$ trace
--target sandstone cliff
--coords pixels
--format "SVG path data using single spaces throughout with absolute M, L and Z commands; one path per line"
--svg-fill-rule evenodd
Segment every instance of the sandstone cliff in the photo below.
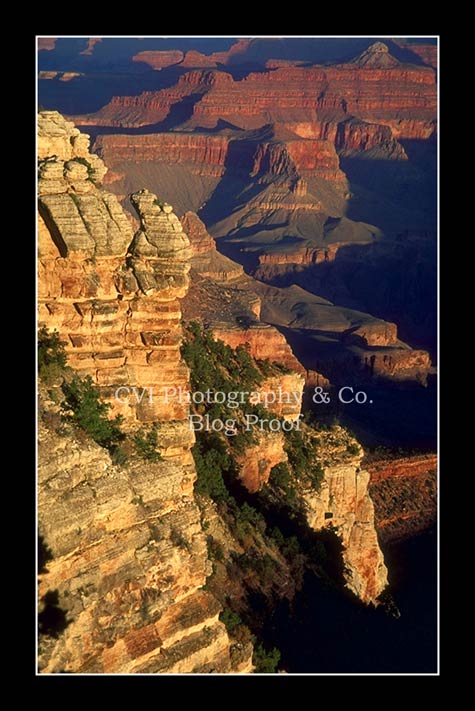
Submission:
M 186 420 L 186 407 L 174 401 L 167 406 L 159 392 L 167 384 L 188 386 L 188 371 L 180 357 L 181 324 L 180 299 L 187 292 L 190 263 L 189 240 L 171 209 L 145 190 L 132 196 L 140 222 L 136 236 L 115 197 L 99 188 L 105 169 L 102 161 L 88 152 L 88 139 L 56 112 L 39 113 L 39 323 L 57 329 L 67 344 L 68 363 L 81 373 L 91 375 L 103 394 L 125 417 L 125 427 L 133 428 L 136 421 L 158 422 L 164 462 L 120 468 L 112 465 L 108 453 L 95 445 L 78 442 L 74 433 L 62 437 L 41 422 L 38 484 L 39 530 L 51 558 L 40 576 L 40 611 L 54 595 L 69 624 L 58 637 L 45 637 L 39 654 L 42 672 L 166 672 L 229 671 L 233 668 L 227 631 L 219 619 L 219 604 L 203 589 L 209 572 L 205 541 L 193 492 L 195 471 L 190 449 L 194 441 Z M 118 405 L 113 393 L 120 386 L 154 387 L 157 398 Z M 240 660 L 239 669 L 250 672 L 252 663 Z M 45 411 L 54 406 L 42 400 Z
M 311 527 L 318 530 L 327 526 L 334 527 L 343 544 L 343 558 L 345 565 L 345 577 L 347 586 L 361 599 L 366 602 L 374 602 L 387 585 L 387 570 L 379 543 L 375 525 L 374 506 L 369 492 L 370 474 L 360 466 L 363 452 L 346 431 L 337 426 L 330 432 L 317 435 L 317 453 L 324 466 L 324 478 L 319 492 L 308 490 L 302 493 L 307 506 L 307 519 Z
M 217 251 L 215 241 L 207 231 L 205 225 L 195 213 L 188 211 L 181 219 L 182 225 L 189 238 L 192 252 L 191 264 L 193 269 L 199 274 L 204 277 L 208 277 L 216 281 L 227 283 L 232 283 L 240 279 L 244 276 L 244 271 L 241 265 L 238 264 Z

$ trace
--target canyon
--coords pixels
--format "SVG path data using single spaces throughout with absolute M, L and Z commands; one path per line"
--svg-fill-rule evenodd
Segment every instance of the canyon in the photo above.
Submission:
M 96 445 L 83 447 L 74 435 L 67 440 L 43 427 L 40 434 L 38 490 L 39 531 L 52 559 L 40 576 L 40 607 L 54 595 L 70 621 L 61 637 L 40 648 L 40 669 L 45 672 L 154 673 L 158 672 L 231 671 L 230 641 L 219 617 L 220 606 L 203 588 L 210 571 L 199 512 L 193 496 L 194 466 L 190 449 L 193 443 L 184 406 L 174 402 L 166 406 L 158 394 L 164 384 L 187 384 L 187 370 L 178 352 L 181 335 L 179 299 L 187 292 L 190 251 L 188 239 L 168 204 L 161 207 L 147 190 L 133 196 L 142 227 L 135 233 L 114 197 L 95 184 L 105 172 L 102 162 L 88 152 L 88 139 L 56 112 L 44 112 L 39 114 L 39 323 L 58 330 L 65 340 L 69 364 L 81 373 L 91 375 L 105 398 L 117 409 L 116 388 L 123 383 L 157 387 L 157 401 L 131 402 L 119 407 L 128 428 L 139 422 L 160 422 L 163 462 L 124 469 L 112 464 L 109 454 Z M 250 672 L 252 665 L 249 655 L 241 670 Z
M 121 460 L 63 420 L 61 385 L 40 383 L 38 502 L 40 538 L 47 559 L 39 572 L 39 619 L 64 618 L 60 632 L 40 634 L 39 670 L 48 673 L 250 673 L 260 671 L 259 650 L 275 638 L 271 621 L 284 600 L 292 606 L 312 574 L 334 587 L 338 560 L 347 598 L 392 611 L 391 592 L 397 584 L 391 569 L 395 547 L 433 530 L 437 520 L 436 389 L 437 327 L 437 45 L 429 41 L 350 38 L 342 40 L 194 38 L 66 39 L 40 38 L 38 140 L 38 324 L 61 337 L 70 371 L 91 379 L 111 418 L 119 414 L 127 441 L 147 431 L 158 433 L 159 461 Z M 255 390 L 296 392 L 295 402 L 268 404 L 268 415 L 292 424 L 304 413 L 302 440 L 321 467 L 320 483 L 295 475 L 289 438 L 282 432 L 261 432 L 238 447 L 222 438 L 233 464 L 222 473 L 231 498 L 215 498 L 202 488 L 222 455 L 220 443 L 189 430 L 190 405 L 164 389 L 190 390 L 194 375 L 182 345 L 192 343 L 197 328 L 231 351 L 214 365 L 220 378 L 232 353 L 245 354 L 260 375 Z M 368 392 L 372 407 L 341 406 L 336 394 L 346 385 Z M 322 408 L 311 399 L 316 386 L 329 393 L 332 404 Z M 288 466 L 292 481 L 292 500 L 282 473 Z M 292 536 L 302 537 L 302 549 L 292 548 Z M 131 397 L 134 390 L 154 396 Z M 217 452 L 207 460 L 206 446 Z
M 135 233 L 114 197 L 98 186 L 106 167 L 88 151 L 88 139 L 56 112 L 39 113 L 39 324 L 56 329 L 65 340 L 69 364 L 79 372 L 92 377 L 104 399 L 124 416 L 124 427 L 133 429 L 137 423 L 158 422 L 163 462 L 125 467 L 113 463 L 107 452 L 91 442 L 84 447 L 73 432 L 64 437 L 46 425 L 56 407 L 49 391 L 41 390 L 40 410 L 46 415 L 40 429 L 38 496 L 40 535 L 50 558 L 40 576 L 40 613 L 49 607 L 53 595 L 69 621 L 61 637 L 42 640 L 39 664 L 44 672 L 153 673 L 195 671 L 252 671 L 250 657 L 234 651 L 219 618 L 220 605 L 203 588 L 209 569 L 198 510 L 193 495 L 194 467 L 190 449 L 194 440 L 186 422 L 186 406 L 172 401 L 165 407 L 162 400 L 118 403 L 113 391 L 125 383 L 139 386 L 187 386 L 187 373 L 178 351 L 181 333 L 179 300 L 186 295 L 192 253 L 188 237 L 167 203 L 161 203 L 146 190 L 131 195 L 141 226 Z M 379 550 L 365 480 L 359 493 L 349 494 L 349 480 L 355 481 L 354 469 L 344 489 L 351 500 L 342 498 L 333 484 L 331 497 L 345 511 L 364 511 L 365 525 L 370 526 L 379 557 L 372 562 L 367 538 L 353 539 L 360 525 L 357 513 L 354 525 L 345 524 L 346 558 L 356 582 L 348 583 L 364 601 L 374 601 L 385 586 L 384 564 Z M 272 358 L 296 370 L 269 379 L 262 387 L 303 391 L 303 370 L 281 334 L 273 329 L 279 347 L 272 350 Z M 216 335 L 234 348 L 247 341 L 253 354 L 265 359 L 266 332 L 273 328 L 265 324 L 251 332 L 217 330 Z M 270 437 L 267 448 L 261 440 L 246 456 L 252 463 L 268 458 L 267 472 L 286 456 L 278 437 Z M 213 240 L 205 238 L 196 217 L 194 230 L 190 230 L 198 255 L 215 249 Z M 276 413 L 294 419 L 301 411 L 298 404 Z M 310 525 L 318 529 L 325 523 L 316 512 Z M 342 474 L 329 472 L 328 481 L 337 481 Z M 192 227 L 194 219 L 188 215 L 184 222 Z M 259 480 L 258 489 L 266 483 L 266 475 Z
M 209 571 L 198 509 L 193 496 L 194 465 L 190 450 L 194 440 L 187 424 L 186 405 L 172 400 L 165 405 L 160 396 L 151 401 L 119 403 L 113 392 L 121 385 L 154 386 L 158 394 L 164 386 L 187 386 L 187 371 L 179 355 L 181 332 L 179 300 L 186 295 L 192 253 L 188 237 L 167 203 L 161 203 L 146 190 L 131 195 L 141 226 L 135 233 L 114 197 L 98 187 L 106 169 L 100 160 L 88 152 L 88 139 L 55 112 L 39 113 L 39 324 L 56 329 L 65 340 L 69 364 L 81 374 L 92 376 L 102 395 L 122 415 L 127 429 L 144 422 L 159 422 L 162 462 L 124 468 L 113 463 L 108 453 L 91 443 L 84 450 L 74 433 L 64 439 L 42 423 L 40 434 L 38 498 L 40 533 L 51 558 L 40 577 L 40 599 L 45 606 L 53 591 L 70 622 L 57 643 L 50 639 L 41 648 L 40 663 L 43 671 L 97 672 L 106 673 L 123 672 L 232 671 L 232 649 L 225 628 L 219 620 L 219 604 L 202 589 Z M 272 350 L 272 358 L 298 371 L 269 379 L 262 388 L 282 387 L 302 392 L 304 372 L 281 334 L 274 330 L 279 347 Z M 272 328 L 264 324 L 250 333 L 220 330 L 214 334 L 234 347 L 248 341 L 252 352 L 265 359 L 266 332 Z M 199 255 L 215 249 L 213 240 L 205 238 L 196 217 L 192 238 Z M 377 564 L 380 585 L 352 586 L 363 600 L 374 600 L 385 585 Z M 43 392 L 40 407 L 46 412 L 55 411 L 49 393 Z M 255 454 L 247 453 L 252 462 L 269 456 L 261 441 Z M 281 445 L 269 460 L 268 471 L 285 456 Z M 238 657 L 237 670 L 251 671 L 251 661 Z M 291 411 L 277 410 L 283 417 L 297 417 L 300 407 L 296 404 Z M 187 216 L 184 223 L 193 226 L 193 217 Z

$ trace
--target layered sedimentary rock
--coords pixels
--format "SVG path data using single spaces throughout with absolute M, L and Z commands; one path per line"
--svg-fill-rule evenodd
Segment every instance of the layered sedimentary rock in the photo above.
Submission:
M 282 433 L 272 432 L 259 432 L 257 436 L 257 440 L 255 444 L 248 447 L 243 455 L 237 457 L 238 471 L 238 476 L 243 485 L 250 493 L 254 493 L 258 491 L 268 482 L 272 468 L 276 465 L 287 460 L 287 456 L 284 450 L 284 438 Z
M 161 69 L 168 66 L 172 66 L 179 63 L 182 67 L 193 68 L 204 67 L 211 68 L 239 61 L 239 58 L 244 55 L 251 42 L 250 40 L 242 39 L 234 43 L 228 51 L 217 52 L 207 55 L 195 50 L 190 50 L 185 53 L 177 50 L 166 51 L 152 50 L 140 52 L 131 59 L 136 62 L 143 62 L 148 64 L 155 69 Z
M 141 228 L 134 236 L 128 219 L 114 196 L 98 188 L 96 174 L 103 175 L 106 169 L 99 157 L 87 153 L 87 138 L 53 112 L 44 112 L 40 117 L 39 150 L 40 163 L 39 196 L 39 284 L 40 322 L 58 329 L 67 342 L 66 350 L 70 364 L 81 372 L 92 376 L 114 408 L 131 421 L 182 420 L 187 415 L 181 404 L 164 400 L 163 387 L 176 384 L 186 387 L 187 371 L 179 356 L 181 333 L 179 300 L 187 291 L 191 256 L 188 239 L 179 221 L 166 204 L 160 206 L 154 195 L 145 191 L 134 194 L 133 201 L 141 221 Z M 114 397 L 119 386 L 153 389 L 154 393 L 138 403 L 132 398 L 125 402 Z
M 369 491 L 370 474 L 360 466 L 363 453 L 353 439 L 341 428 L 335 427 L 331 432 L 318 437 L 318 453 L 319 461 L 323 462 L 324 476 L 320 491 L 309 490 L 301 492 L 307 505 L 307 519 L 311 527 L 318 530 L 328 526 L 334 527 L 343 544 L 343 558 L 346 568 L 345 577 L 347 586 L 361 599 L 366 602 L 374 602 L 387 585 L 387 571 L 379 544 L 375 526 L 374 507 Z M 351 450 L 355 449 L 356 454 L 350 454 L 348 450 L 349 445 Z
M 142 135 L 115 134 L 98 136 L 95 143 L 95 149 L 102 158 L 112 167 L 116 164 L 126 162 L 133 162 L 137 163 L 158 161 L 166 163 L 175 163 L 191 166 L 198 174 L 214 176 L 221 176 L 224 172 L 224 168 L 228 150 L 229 138 L 225 136 L 188 133 L 154 133 Z
M 193 499 L 194 467 L 169 462 L 136 464 L 125 469 L 113 466 L 107 452 L 96 445 L 77 440 L 72 436 L 59 436 L 41 424 L 39 432 L 38 509 L 40 534 L 50 557 L 40 575 L 39 592 L 40 624 L 46 624 L 52 608 L 62 611 L 68 626 L 56 638 L 47 634 L 40 637 L 39 668 L 44 673 L 143 673 L 226 672 L 231 670 L 229 640 L 224 626 L 218 619 L 220 608 L 215 599 L 202 588 L 211 571 L 198 510 Z
M 52 557 L 40 579 L 41 608 L 47 609 L 54 597 L 69 623 L 59 638 L 46 638 L 40 659 L 43 672 L 158 672 L 229 671 L 232 667 L 227 631 L 218 619 L 219 607 L 203 589 L 209 571 L 205 543 L 193 494 L 195 471 L 190 449 L 193 443 L 185 405 L 163 395 L 167 385 L 188 387 L 188 370 L 180 358 L 181 324 L 180 298 L 187 292 L 191 253 L 187 236 L 171 207 L 145 190 L 131 196 L 141 224 L 135 235 L 116 198 L 98 187 L 105 170 L 102 160 L 88 153 L 88 139 L 54 111 L 39 114 L 39 323 L 58 330 L 65 343 L 69 364 L 83 374 L 90 374 L 104 396 L 125 416 L 124 428 L 133 428 L 136 421 L 158 423 L 162 463 L 144 465 L 133 463 L 126 470 L 112 466 L 108 453 L 92 444 L 78 443 L 73 435 L 62 438 L 45 426 L 40 433 L 38 506 L 40 533 Z M 141 399 L 129 395 L 131 386 L 143 391 Z
M 207 231 L 204 224 L 195 213 L 188 211 L 181 219 L 182 225 L 189 238 L 192 252 L 191 263 L 192 267 L 200 276 L 207 277 L 219 282 L 230 283 L 243 279 L 244 271 L 241 265 L 238 264 L 217 251 L 215 241 Z
M 433 133 L 436 114 L 436 91 L 435 74 L 431 67 L 402 64 L 388 53 L 386 44 L 376 43 L 359 57 L 347 64 L 308 67 L 286 66 L 264 72 L 252 73 L 240 81 L 234 81 L 230 74 L 213 70 L 194 70 L 182 76 L 175 87 L 155 92 L 146 92 L 136 97 L 116 97 L 90 120 L 105 125 L 144 125 L 163 120 L 169 113 L 173 104 L 192 95 L 190 125 L 214 127 L 219 117 L 240 128 L 254 128 L 272 122 L 311 124 L 314 138 L 327 139 L 336 131 L 338 122 L 352 116 L 367 122 L 391 126 L 399 136 L 406 138 L 419 138 L 423 132 L 426 137 Z M 414 123 L 405 123 L 410 118 Z
M 248 346 L 251 356 L 255 358 L 266 359 L 280 363 L 296 373 L 303 374 L 305 370 L 293 353 L 284 336 L 272 326 L 262 323 L 252 325 L 246 329 L 235 327 L 215 327 L 213 331 L 215 338 L 221 340 L 232 348 L 236 348 L 240 345 Z
M 258 258 L 259 266 L 256 272 L 256 278 L 260 278 L 271 279 L 275 271 L 268 269 L 268 265 L 277 265 L 296 264 L 303 265 L 318 264 L 334 260 L 341 245 L 337 243 L 321 247 L 315 247 L 309 246 L 293 247 L 293 249 L 288 251 L 277 251 L 266 254 L 259 254 Z
M 366 466 L 371 475 L 370 488 L 371 496 L 374 502 L 376 523 L 380 539 L 384 541 L 391 541 L 413 536 L 435 525 L 437 514 L 437 456 L 433 454 L 411 456 L 380 458 L 369 462 Z
M 95 114 L 80 118 L 85 123 L 114 127 L 114 133 L 99 131 L 95 146 L 100 155 L 119 173 L 129 176 L 123 180 L 128 189 L 116 183 L 111 188 L 123 196 L 146 174 L 148 187 L 168 192 L 174 204 L 182 174 L 187 176 L 187 201 L 180 208 L 198 210 L 214 237 L 226 239 L 228 254 L 245 266 L 246 271 L 277 285 L 286 285 L 287 266 L 316 266 L 337 261 L 344 246 L 376 243 L 401 225 L 424 222 L 429 192 L 405 212 L 409 195 L 426 189 L 423 161 L 414 160 L 412 139 L 420 140 L 424 151 L 429 151 L 435 133 L 437 88 L 433 68 L 404 62 L 391 55 L 385 43 L 375 43 L 349 63 L 324 66 L 299 66 L 294 62 L 281 62 L 237 80 L 231 74 L 218 68 L 186 70 L 173 86 L 135 96 L 117 97 Z M 309 270 L 307 282 L 297 281 L 306 288 L 317 281 Z M 156 165 L 166 166 L 167 174 L 157 175 Z M 248 46 L 235 56 L 248 57 Z M 116 134 L 117 126 L 134 131 Z M 383 194 L 389 184 L 394 187 L 388 195 Z M 356 250 L 348 256 L 357 261 Z
M 318 177 L 338 184 L 344 182 L 344 177 L 339 168 L 338 157 L 333 143 L 323 139 L 303 138 L 277 127 L 271 126 L 258 132 L 234 133 L 213 135 L 196 132 L 153 133 L 132 135 L 124 134 L 106 134 L 98 136 L 95 143 L 95 150 L 110 166 L 119 165 L 125 162 L 147 162 L 156 161 L 188 166 L 196 174 L 220 177 L 226 172 L 254 176 L 262 174 L 290 177 L 294 179 L 295 189 L 305 193 L 304 184 L 296 185 L 299 177 L 309 178 Z
M 133 56 L 132 60 L 135 62 L 139 62 L 148 64 L 154 69 L 159 70 L 166 67 L 175 65 L 179 63 L 183 60 L 184 56 L 183 52 L 179 50 L 159 51 L 155 51 L 143 51 Z

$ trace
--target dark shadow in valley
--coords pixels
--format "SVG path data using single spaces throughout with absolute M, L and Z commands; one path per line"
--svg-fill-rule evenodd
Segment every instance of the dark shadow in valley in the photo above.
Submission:
M 241 505 L 245 503 L 258 509 L 265 519 L 268 530 L 277 527 L 286 538 L 295 536 L 299 542 L 300 548 L 306 557 L 307 562 L 330 587 L 341 591 L 357 603 L 357 598 L 345 588 L 344 565 L 342 556 L 343 546 L 335 530 L 331 527 L 318 531 L 312 530 L 309 526 L 304 512 L 291 507 L 283 500 L 270 497 L 266 488 L 257 493 L 249 493 L 246 488 L 242 485 L 236 475 L 226 477 L 226 487 L 237 502 Z
M 184 72 L 173 67 L 157 72 L 146 66 L 142 72 L 124 70 L 120 72 L 110 72 L 91 73 L 72 78 L 68 81 L 63 81 L 60 77 L 52 79 L 39 79 L 38 84 L 38 102 L 44 109 L 56 110 L 69 115 L 78 115 L 94 113 L 106 105 L 115 96 L 137 96 L 146 91 L 156 91 L 173 86 Z
M 262 594 L 250 591 L 248 598 L 253 613 L 244 620 L 268 648 L 277 647 L 282 655 L 280 668 L 291 673 L 384 673 L 397 672 L 430 673 L 436 671 L 437 657 L 437 597 L 436 592 L 437 554 L 436 537 L 432 531 L 405 542 L 387 546 L 384 552 L 389 569 L 389 587 L 384 595 L 393 605 L 375 607 L 363 605 L 344 585 L 344 571 L 341 542 L 332 529 L 316 532 L 309 529 L 304 516 L 289 510 L 283 502 L 271 501 L 264 490 L 257 494 L 250 494 L 235 480 L 226 484 L 239 504 L 246 503 L 258 509 L 264 516 L 268 529 L 278 527 L 285 537 L 295 536 L 306 559 L 303 585 L 292 600 L 285 599 L 270 601 Z M 398 618 L 393 613 L 394 605 L 401 614 Z
M 399 338 L 414 347 L 429 350 L 432 360 L 436 361 L 437 343 L 437 236 L 435 232 L 421 230 L 415 233 L 401 232 L 393 240 L 385 239 L 376 243 L 346 245 L 339 249 L 334 260 L 306 265 L 290 265 L 283 271 L 265 275 L 265 282 L 277 287 L 285 287 L 295 284 L 341 307 L 357 310 L 397 324 Z M 221 252 L 224 243 L 219 241 L 218 246 Z
M 324 585 L 313 573 L 306 573 L 303 587 L 290 604 L 286 601 L 280 603 L 260 634 L 268 645 L 276 645 L 282 652 L 281 668 L 291 673 L 434 673 L 437 669 L 437 550 L 435 533 L 428 533 L 401 544 L 391 546 L 391 552 L 386 554 L 389 565 L 390 591 L 400 612 L 399 619 L 389 614 L 381 607 L 375 608 L 352 602 Z
M 225 161 L 225 173 L 204 206 L 199 210 L 198 215 L 207 226 L 216 224 L 258 196 L 265 187 L 251 177 L 253 156 L 257 145 L 251 141 L 231 140 L 228 145 L 227 153 Z M 242 264 L 247 271 L 254 269 L 258 266 L 257 251 L 245 251 L 237 241 L 233 243 L 232 233 L 224 240 L 218 239 L 219 251 Z M 239 230 L 239 239 L 242 234 Z
M 406 143 L 408 150 L 408 160 L 373 159 L 361 153 L 350 156 L 340 155 L 340 165 L 349 180 L 352 198 L 347 203 L 346 217 L 350 219 L 376 225 L 388 236 L 405 229 L 435 230 L 437 223 L 436 199 L 437 195 L 437 175 L 434 141 L 412 141 Z
M 399 381 L 386 377 L 372 375 L 370 363 L 365 362 L 360 354 L 344 344 L 336 337 L 331 339 L 324 332 L 276 326 L 285 336 L 294 353 L 305 368 L 322 374 L 331 381 L 332 387 L 328 389 L 331 400 L 330 405 L 312 401 L 313 388 L 305 393 L 304 408 L 312 412 L 317 422 L 329 424 L 337 422 L 350 428 L 364 447 L 374 447 L 380 445 L 391 447 L 402 447 L 410 451 L 432 452 L 437 450 L 437 381 L 435 375 L 428 375 L 426 387 L 415 381 Z M 341 402 L 339 395 L 340 387 L 348 387 L 367 393 L 367 404 Z M 378 348 L 365 348 L 365 354 L 378 353 Z M 352 394 L 345 390 L 341 397 L 348 401 Z

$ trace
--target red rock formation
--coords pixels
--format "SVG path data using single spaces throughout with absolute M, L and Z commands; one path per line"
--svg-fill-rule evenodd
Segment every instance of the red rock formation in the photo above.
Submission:
M 429 454 L 410 457 L 387 458 L 368 462 L 366 466 L 371 475 L 370 491 L 375 507 L 375 517 L 380 539 L 384 541 L 396 540 L 414 535 L 434 525 L 437 513 L 437 455 Z
M 89 56 L 93 55 L 95 45 L 101 42 L 102 42 L 102 38 L 101 38 L 95 37 L 97 38 L 89 38 L 88 41 L 86 49 L 83 50 L 80 54 L 82 55 Z
M 147 92 L 135 97 L 116 97 L 93 117 L 92 122 L 106 125 L 139 126 L 160 121 L 168 115 L 172 106 L 194 93 L 192 113 L 187 125 L 214 127 L 220 118 L 242 128 L 253 128 L 276 122 L 314 124 L 312 137 L 332 140 L 338 122 L 352 115 L 365 122 L 399 127 L 399 135 L 405 138 L 418 138 L 422 132 L 431 135 L 435 129 L 437 91 L 434 71 L 431 67 L 400 64 L 386 52 L 372 51 L 361 65 L 361 57 L 353 63 L 326 67 L 303 67 L 286 65 L 268 72 L 251 73 L 242 81 L 234 81 L 231 75 L 220 71 L 195 70 L 183 75 L 175 86 L 155 92 Z M 381 68 L 381 56 L 387 57 Z
M 284 336 L 275 328 L 266 324 L 259 324 L 248 329 L 243 329 L 227 327 L 223 326 L 223 328 L 217 327 L 212 330 L 215 338 L 221 340 L 231 347 L 236 349 L 238 345 L 244 345 L 248 344 L 250 353 L 252 357 L 262 359 L 268 359 L 280 363 L 286 367 L 297 373 L 304 374 L 305 370 L 293 353 Z
M 365 364 L 370 370 L 373 375 L 399 380 L 416 379 L 420 379 L 424 381 L 431 367 L 431 362 L 430 357 L 427 351 L 406 349 L 401 348 L 395 349 L 389 349 L 383 348 L 370 355 L 366 353 L 364 359 Z
M 394 140 L 391 129 L 388 126 L 368 123 L 354 119 L 339 123 L 335 138 L 335 146 L 338 151 L 365 151 L 380 146 L 385 146 L 389 157 L 401 159 L 406 157 L 403 148 Z
M 215 52 L 210 55 L 206 55 L 196 50 L 189 50 L 185 54 L 178 50 L 161 51 L 159 50 L 152 50 L 140 52 L 133 57 L 133 61 L 146 63 L 155 69 L 160 69 L 178 64 L 184 67 L 191 68 L 215 68 L 219 65 L 225 65 L 229 63 L 239 63 L 240 55 L 244 55 L 249 46 L 251 40 L 242 39 L 234 43 L 229 50 L 221 52 Z
M 156 133 L 143 135 L 103 135 L 96 138 L 95 149 L 99 155 L 108 160 L 114 165 L 124 162 L 142 163 L 146 161 L 182 164 L 189 166 L 197 173 L 202 175 L 221 176 L 224 171 L 224 165 L 227 153 L 229 141 L 228 137 L 189 133 Z
M 187 165 L 195 174 L 216 177 L 222 176 L 225 170 L 254 177 L 265 174 L 271 177 L 284 177 L 289 180 L 288 186 L 297 197 L 306 195 L 307 189 L 306 178 L 318 177 L 342 186 L 346 180 L 339 167 L 338 156 L 331 142 L 319 139 L 301 139 L 289 133 L 270 127 L 259 134 L 215 135 L 185 132 L 155 133 L 140 135 L 119 134 L 99 135 L 94 146 L 96 152 L 111 166 L 120 166 L 125 162 L 141 163 L 146 162 L 161 162 L 169 164 Z M 232 149 L 232 159 L 228 167 L 227 159 Z
M 193 255 L 200 255 L 216 249 L 215 241 L 207 231 L 204 224 L 194 212 L 187 212 L 180 220 L 184 230 L 188 236 Z
M 38 37 L 37 42 L 38 40 L 38 51 L 44 50 L 49 51 L 54 50 L 56 44 L 57 38 L 53 37 Z
M 397 327 L 395 323 L 374 319 L 373 321 L 364 323 L 356 328 L 353 328 L 343 334 L 343 342 L 361 344 L 365 346 L 378 346 L 383 347 L 390 346 L 394 346 L 398 344 Z
M 372 484 L 378 484 L 385 480 L 391 479 L 419 477 L 423 474 L 437 469 L 437 454 L 425 454 L 406 458 L 380 459 L 367 463 L 366 468 L 371 472 L 371 480 Z
M 179 50 L 161 51 L 155 51 L 142 51 L 132 57 L 132 61 L 145 63 L 150 65 L 154 69 L 159 70 L 166 67 L 175 65 L 179 63 L 183 60 L 184 56 L 183 52 Z
M 292 251 L 284 252 L 274 252 L 258 255 L 259 265 L 265 266 L 272 265 L 298 264 L 302 265 L 317 264 L 334 260 L 339 249 L 342 245 L 337 242 L 321 248 L 311 247 L 294 248 Z M 265 275 L 268 279 L 271 274 L 270 270 L 260 269 L 256 274 L 259 279 Z
M 211 58 L 211 56 L 202 54 L 201 52 L 194 50 L 189 50 L 185 55 L 182 64 L 183 67 L 192 68 L 197 68 L 201 67 L 205 68 L 217 68 L 217 61 Z
M 237 458 L 237 462 L 239 467 L 238 476 L 244 487 L 251 493 L 257 493 L 268 482 L 272 468 L 276 465 L 287 460 L 287 455 L 284 450 L 284 439 L 281 433 L 264 432 L 258 434 L 258 443 L 247 448 L 245 454 Z
M 95 143 L 95 151 L 112 166 L 126 162 L 141 163 L 147 161 L 157 161 L 168 163 L 186 164 L 191 167 L 193 171 L 200 175 L 221 176 L 223 172 L 229 144 L 229 138 L 225 136 L 189 133 L 158 133 L 142 135 L 126 135 L 118 134 L 98 136 Z

